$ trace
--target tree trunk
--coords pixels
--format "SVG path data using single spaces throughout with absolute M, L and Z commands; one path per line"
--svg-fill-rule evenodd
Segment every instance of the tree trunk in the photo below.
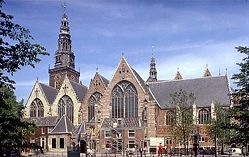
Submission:
M 217 134 L 215 132 L 215 157 L 217 157 Z
M 186 136 L 184 134 L 184 155 L 186 155 Z
M 189 155 L 189 146 L 188 148 L 189 144 L 189 137 L 187 137 L 187 155 Z
M 221 146 L 221 155 L 224 155 L 224 143 L 222 139 L 221 143 L 222 141 Z

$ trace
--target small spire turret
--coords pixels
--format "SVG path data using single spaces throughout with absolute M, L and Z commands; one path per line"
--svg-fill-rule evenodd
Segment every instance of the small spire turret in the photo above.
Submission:
M 208 67 L 208 64 L 206 64 L 206 67 L 203 77 L 211 77 L 212 75 Z
M 150 67 L 149 78 L 148 77 L 147 82 L 153 82 L 157 81 L 157 74 L 156 65 L 155 58 L 152 56 L 150 63 Z
M 179 70 L 179 68 L 177 68 L 177 72 L 175 77 L 174 80 L 179 80 L 183 79 L 183 78 L 180 73 Z

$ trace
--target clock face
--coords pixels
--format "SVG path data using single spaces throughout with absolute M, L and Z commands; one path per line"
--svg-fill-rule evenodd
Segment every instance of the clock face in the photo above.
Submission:
M 71 76 L 71 79 L 74 80 L 75 80 L 75 78 L 72 74 Z

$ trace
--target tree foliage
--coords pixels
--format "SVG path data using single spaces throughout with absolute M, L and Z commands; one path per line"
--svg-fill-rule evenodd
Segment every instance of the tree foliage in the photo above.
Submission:
M 210 123 L 211 124 L 207 125 L 207 133 L 213 142 L 217 142 L 221 147 L 221 152 L 223 155 L 224 151 L 224 143 L 225 143 L 229 142 L 231 134 L 231 130 L 226 127 L 230 124 L 229 112 L 228 109 L 222 107 L 220 103 L 215 103 L 215 107 L 214 112 L 215 117 L 211 119 Z
M 193 93 L 190 93 L 190 94 L 185 91 L 181 89 L 180 90 L 170 95 L 171 97 L 170 103 L 174 105 L 176 107 L 175 110 L 175 114 L 173 122 L 171 125 L 171 131 L 175 138 L 176 138 L 176 142 L 179 142 L 184 145 L 184 151 L 185 155 L 186 153 L 188 142 L 188 140 L 192 132 L 194 123 L 193 122 L 193 113 L 192 106 L 194 103 L 195 98 Z
M 34 127 L 34 125 L 25 121 L 24 122 L 21 118 L 22 116 L 23 102 L 17 102 L 14 93 L 13 89 L 5 87 L 1 87 L 3 88 L 0 88 L 1 93 L 0 98 L 1 96 L 0 102 L 1 105 L 0 110 L 0 148 L 1 156 L 5 153 L 8 157 L 12 150 L 18 150 L 22 148 L 24 143 L 27 143 L 26 138 L 27 136 Z
M 26 122 L 22 120 L 22 115 L 23 103 L 18 103 L 14 94 L 14 89 L 13 85 L 15 82 L 14 80 L 10 79 L 10 75 L 14 75 L 12 74 L 24 66 L 28 66 L 35 67 L 35 64 L 41 61 L 40 56 L 49 54 L 45 52 L 45 48 L 37 44 L 32 43 L 33 38 L 30 34 L 29 30 L 13 22 L 13 16 L 7 14 L 2 11 L 4 1 L 0 0 L 0 156 L 4 156 L 3 154 L 10 157 L 10 153 L 14 150 L 17 151 L 30 142 L 24 140 L 30 132 L 34 126 L 33 124 Z
M 232 75 L 234 76 L 231 78 L 235 80 L 238 87 L 238 89 L 232 94 L 234 106 L 231 110 L 231 114 L 230 115 L 233 121 L 232 122 L 229 129 L 233 129 L 235 131 L 231 139 L 231 143 L 240 144 L 238 145 L 246 146 L 249 142 L 249 49 L 248 47 L 244 47 L 238 46 L 240 47 L 236 47 L 237 51 L 240 53 L 245 55 L 241 63 L 237 63 L 240 67 L 240 73 Z
M 38 44 L 34 44 L 30 42 L 34 39 L 33 38 L 30 34 L 29 30 L 23 27 L 18 24 L 13 23 L 13 16 L 7 14 L 2 11 L 2 6 L 5 2 L 2 0 L 0 0 L 0 55 L 0 86 L 6 85 L 7 84 L 13 87 L 14 80 L 9 79 L 9 75 L 11 75 L 22 67 L 25 66 L 29 66 L 34 67 L 36 62 L 37 63 L 41 61 L 41 59 L 37 57 L 40 55 L 48 55 L 48 53 L 44 51 L 46 49 Z

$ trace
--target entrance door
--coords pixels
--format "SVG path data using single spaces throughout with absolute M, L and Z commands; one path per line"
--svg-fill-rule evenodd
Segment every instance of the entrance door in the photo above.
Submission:
M 80 153 L 87 153 L 87 145 L 85 141 L 83 140 L 81 140 L 80 143 Z

